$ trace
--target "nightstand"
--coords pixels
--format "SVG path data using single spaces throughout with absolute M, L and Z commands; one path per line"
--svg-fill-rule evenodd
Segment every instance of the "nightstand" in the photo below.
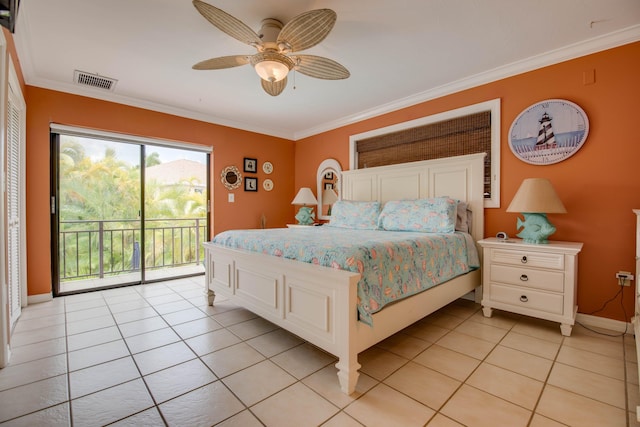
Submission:
M 558 322 L 563 336 L 570 336 L 575 321 L 577 309 L 577 276 L 578 254 L 582 250 L 583 243 L 551 241 L 547 244 L 528 244 L 519 239 L 504 240 L 492 238 L 477 241 L 483 249 L 483 295 L 482 304 L 485 317 L 491 317 L 493 308 Z

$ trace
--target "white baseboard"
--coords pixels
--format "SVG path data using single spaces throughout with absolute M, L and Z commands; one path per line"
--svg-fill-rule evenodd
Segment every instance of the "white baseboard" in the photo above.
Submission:
M 28 305 L 33 304 L 41 303 L 50 301 L 54 298 L 53 297 L 51 293 L 48 293 L 44 294 L 30 295 L 27 297 L 27 301 Z
M 576 322 L 580 323 L 586 326 L 596 327 L 622 333 L 622 332 L 633 333 L 634 329 L 631 323 L 590 315 L 579 313 L 577 313 L 576 318 Z

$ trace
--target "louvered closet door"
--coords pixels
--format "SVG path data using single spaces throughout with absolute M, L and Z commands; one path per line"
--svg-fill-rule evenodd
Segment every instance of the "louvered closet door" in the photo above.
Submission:
M 10 323 L 12 328 L 20 315 L 22 302 L 21 281 L 21 272 L 23 263 L 20 238 L 21 232 L 21 207 L 20 186 L 21 166 L 22 162 L 20 145 L 21 137 L 21 110 L 10 85 L 9 86 L 7 145 L 7 181 L 6 185 L 7 219 L 7 275 L 10 310 Z

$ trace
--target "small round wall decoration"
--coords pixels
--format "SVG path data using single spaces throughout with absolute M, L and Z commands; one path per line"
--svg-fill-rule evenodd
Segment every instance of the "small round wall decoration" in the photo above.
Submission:
M 267 161 L 263 163 L 262 168 L 265 174 L 271 174 L 273 171 L 273 165 L 272 163 Z
M 561 162 L 576 153 L 583 145 L 588 135 L 589 129 L 589 122 L 586 114 L 582 108 L 571 101 L 560 99 L 548 99 L 533 104 L 520 113 L 512 123 L 509 133 L 509 146 L 514 155 L 524 162 L 536 165 L 546 165 Z

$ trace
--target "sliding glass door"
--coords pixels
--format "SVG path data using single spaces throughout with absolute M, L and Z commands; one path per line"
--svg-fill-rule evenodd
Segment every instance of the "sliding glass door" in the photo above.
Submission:
M 145 146 L 144 201 L 144 230 L 145 277 L 146 281 L 164 280 L 170 278 L 191 274 L 204 273 L 204 254 L 202 243 L 207 240 L 207 215 L 208 211 L 207 186 L 207 154 L 168 147 Z
M 124 142 L 106 138 L 96 138 L 52 132 L 52 242 L 54 294 L 59 295 L 174 278 L 204 273 L 202 242 L 208 239 L 208 169 L 209 153 L 174 148 Z

